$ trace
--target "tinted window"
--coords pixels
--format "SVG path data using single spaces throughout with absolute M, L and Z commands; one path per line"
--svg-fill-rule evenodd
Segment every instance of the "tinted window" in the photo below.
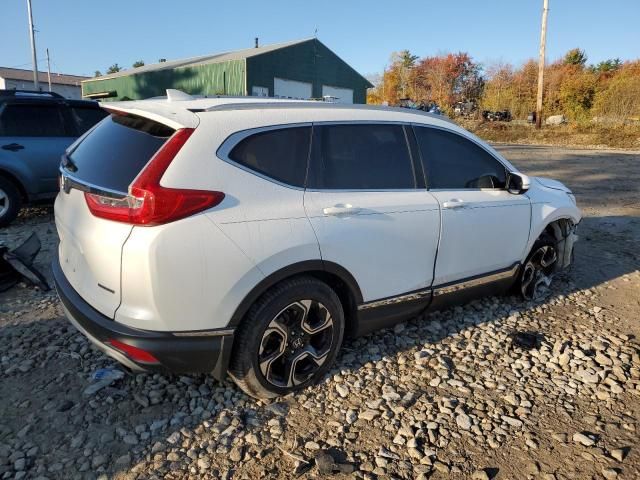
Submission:
M 150 120 L 134 116 L 112 115 L 107 119 L 98 125 L 70 154 L 63 162 L 64 167 L 75 178 L 97 186 L 122 192 L 128 191 L 128 187 L 151 158 L 174 132 L 171 128 Z
M 94 108 L 72 107 L 71 111 L 74 121 L 77 125 L 78 135 L 82 135 L 88 130 L 108 115 L 107 112 L 100 108 Z
M 278 181 L 295 186 L 304 186 L 308 159 L 311 131 L 311 127 L 296 127 L 265 131 L 250 136 L 242 140 L 229 154 L 230 159 L 250 169 L 263 174 Z
M 317 142 L 318 147 L 314 153 L 314 164 L 312 178 L 313 187 L 327 189 L 362 189 L 366 190 L 385 189 L 403 189 L 415 187 L 414 173 L 402 125 L 372 124 L 350 125 L 327 125 L 318 127 Z
M 60 110 L 56 105 L 45 105 L 9 104 L 5 106 L 0 115 L 0 136 L 37 137 L 54 137 L 67 136 Z
M 438 189 L 495 188 L 505 188 L 506 172 L 504 166 L 485 150 L 472 142 L 459 135 L 434 128 L 416 127 L 415 130 L 419 146 L 425 166 L 429 188 Z

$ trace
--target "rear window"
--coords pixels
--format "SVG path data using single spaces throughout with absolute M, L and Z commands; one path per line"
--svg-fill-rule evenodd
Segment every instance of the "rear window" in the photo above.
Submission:
M 88 130 L 108 115 L 106 111 L 100 108 L 73 107 L 70 109 L 79 134 L 80 135 L 84 134 Z
M 127 115 L 113 114 L 103 120 L 85 139 L 81 141 L 69 155 L 64 168 L 74 177 L 81 181 L 100 187 L 121 192 L 127 192 L 129 186 L 135 178 L 152 157 L 175 131 L 169 127 L 145 118 Z

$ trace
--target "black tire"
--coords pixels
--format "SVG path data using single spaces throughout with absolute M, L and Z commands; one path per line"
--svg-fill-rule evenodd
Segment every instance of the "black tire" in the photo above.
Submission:
M 553 237 L 547 233 L 543 233 L 540 237 L 534 244 L 521 269 L 516 286 L 518 292 L 525 301 L 534 300 L 543 296 L 542 291 L 550 286 L 553 274 L 556 270 L 557 256 L 557 243 Z
M 250 309 L 237 330 L 229 371 L 230 375 L 239 387 L 249 395 L 259 399 L 273 398 L 306 388 L 321 379 L 334 362 L 343 340 L 345 320 L 342 305 L 336 293 L 326 284 L 312 277 L 302 276 L 281 282 L 262 295 Z M 310 325 L 310 321 L 320 321 L 315 328 Z M 310 352 L 314 352 L 318 357 L 313 356 Z
M 0 227 L 4 227 L 10 224 L 17 216 L 21 207 L 22 199 L 19 190 L 12 181 L 0 176 Z

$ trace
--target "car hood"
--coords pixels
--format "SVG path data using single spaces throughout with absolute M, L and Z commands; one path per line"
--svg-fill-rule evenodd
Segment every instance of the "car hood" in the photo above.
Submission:
M 566 192 L 571 194 L 571 190 L 562 183 L 556 180 L 542 177 L 532 177 L 533 180 L 545 187 Z

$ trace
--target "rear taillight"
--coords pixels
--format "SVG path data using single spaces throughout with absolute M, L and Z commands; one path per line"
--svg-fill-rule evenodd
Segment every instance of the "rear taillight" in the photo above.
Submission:
M 104 342 L 124 354 L 128 357 L 136 362 L 140 363 L 151 364 L 156 364 L 160 363 L 158 359 L 151 353 L 138 347 L 133 346 L 120 341 L 113 339 L 111 339 Z
M 128 196 L 116 198 L 93 193 L 85 193 L 87 204 L 92 214 L 97 217 L 119 222 L 123 222 L 141 226 L 153 226 L 167 223 L 190 216 L 219 204 L 224 198 L 224 192 L 168 188 L 160 186 L 160 180 L 176 155 L 192 134 L 195 129 L 185 128 L 176 131 L 166 143 L 158 151 L 130 186 Z

